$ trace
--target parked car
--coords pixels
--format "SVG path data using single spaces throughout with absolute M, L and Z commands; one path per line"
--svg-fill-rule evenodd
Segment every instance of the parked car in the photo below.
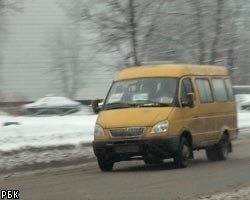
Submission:
M 27 115 L 65 115 L 74 113 L 82 111 L 86 111 L 86 113 L 90 112 L 90 108 L 87 107 L 89 106 L 83 106 L 81 103 L 77 102 L 65 97 L 53 96 L 47 96 L 42 98 L 41 98 L 34 102 L 33 103 L 25 104 L 22 108 Z
M 5 112 L 1 110 L 0 111 L 0 116 L 8 116 L 10 115 Z
M 236 100 L 238 107 L 238 108 L 241 112 L 242 110 L 246 111 L 250 111 L 250 94 L 237 94 L 239 95 L 235 95 Z

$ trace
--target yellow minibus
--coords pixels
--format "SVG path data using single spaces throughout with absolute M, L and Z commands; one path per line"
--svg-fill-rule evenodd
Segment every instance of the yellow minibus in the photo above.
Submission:
M 111 171 L 115 162 L 126 161 L 137 159 L 141 159 L 147 164 L 154 164 L 161 163 L 165 159 L 173 158 L 175 164 L 177 168 L 183 168 L 188 166 L 188 161 L 193 158 L 193 151 L 203 149 L 205 149 L 208 160 L 225 160 L 232 151 L 232 146 L 231 142 L 237 135 L 237 119 L 236 106 L 230 77 L 226 68 L 218 66 L 183 65 L 177 65 L 169 64 L 167 65 L 159 65 L 135 67 L 128 68 L 120 72 L 115 78 L 105 100 L 96 122 L 94 133 L 93 149 L 98 161 L 99 167 L 102 171 Z

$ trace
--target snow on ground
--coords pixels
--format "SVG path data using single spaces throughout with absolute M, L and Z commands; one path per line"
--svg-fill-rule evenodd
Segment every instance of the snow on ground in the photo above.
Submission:
M 78 160 L 93 158 L 94 156 L 92 148 L 90 144 L 93 139 L 93 135 L 94 127 L 97 115 L 85 115 L 85 113 L 81 113 L 80 115 L 57 116 L 39 117 L 16 117 L 4 115 L 0 116 L 0 174 L 19 168 L 28 168 L 35 165 L 39 167 L 52 162 L 55 163 L 75 162 Z M 2 125 L 8 123 L 12 123 L 15 125 L 4 126 Z
M 50 146 L 73 145 L 77 145 L 83 143 L 90 143 L 93 139 L 93 134 L 95 122 L 97 118 L 97 115 L 86 115 L 82 114 L 82 115 L 55 116 L 41 117 L 20 117 L 4 116 L 0 116 L 0 151 L 10 151 L 34 147 L 39 148 Z M 245 128 L 250 127 L 250 112 L 238 112 L 238 124 L 239 128 Z M 14 125 L 2 126 L 5 122 L 13 122 Z M 17 125 L 14 123 L 19 123 Z
M 193 200 L 249 200 L 250 198 L 250 187 L 246 188 L 243 188 L 239 190 L 236 190 L 229 192 L 222 193 L 218 194 L 202 196 Z
M 242 129 L 245 128 L 249 128 L 250 126 L 250 111 L 242 111 L 238 112 L 238 127 Z
M 0 123 L 1 125 L 7 122 L 18 122 L 20 125 L 0 126 L 1 139 L 0 137 L 0 151 L 18 150 L 19 149 L 30 147 L 59 146 L 58 145 L 72 144 L 76 145 L 82 143 L 91 142 L 93 138 L 94 125 L 97 117 L 97 115 L 82 115 L 78 116 L 61 116 L 39 117 L 12 117 L 6 116 L 0 117 Z
M 91 145 L 93 138 L 94 125 L 97 118 L 97 115 L 82 112 L 78 115 L 58 116 L 36 117 L 16 117 L 4 115 L 0 115 L 0 174 L 13 170 L 16 168 L 22 168 L 36 165 L 40 167 L 53 162 L 62 163 L 71 162 L 75 162 L 78 160 L 93 158 L 94 154 Z M 238 124 L 239 128 L 245 128 L 250 126 L 250 112 L 239 112 L 238 117 Z M 10 122 L 14 125 L 4 126 L 2 125 Z M 242 139 L 247 132 L 246 132 L 239 138 Z

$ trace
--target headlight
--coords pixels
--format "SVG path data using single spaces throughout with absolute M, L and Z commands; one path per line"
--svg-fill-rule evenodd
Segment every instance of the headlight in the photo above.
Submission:
M 159 122 L 155 125 L 154 125 L 151 131 L 151 134 L 163 132 L 166 132 L 167 131 L 169 126 L 169 122 L 166 120 L 164 121 Z
M 102 127 L 100 125 L 96 124 L 95 126 L 94 135 L 97 136 L 104 136 L 104 131 Z

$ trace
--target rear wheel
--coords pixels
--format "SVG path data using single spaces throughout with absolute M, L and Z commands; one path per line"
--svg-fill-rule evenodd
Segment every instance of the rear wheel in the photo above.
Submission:
M 114 163 L 115 162 L 106 159 L 102 159 L 98 158 L 98 164 L 101 171 L 105 172 L 112 171 Z
M 183 137 L 182 136 L 180 143 L 179 149 L 177 153 L 174 158 L 174 162 L 176 167 L 179 168 L 186 168 L 188 165 L 188 161 L 190 157 L 191 149 L 190 144 L 187 138 Z
M 206 153 L 208 160 L 214 161 L 225 160 L 229 157 L 228 156 L 230 149 L 230 142 L 228 136 L 225 134 L 224 134 L 220 142 L 212 147 L 206 149 Z

